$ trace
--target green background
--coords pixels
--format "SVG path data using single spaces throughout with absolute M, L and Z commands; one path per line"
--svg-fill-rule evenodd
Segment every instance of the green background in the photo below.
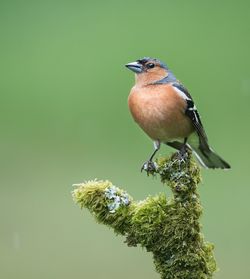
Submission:
M 73 202 L 71 197 L 72 185 L 91 178 L 109 179 L 116 185 L 124 188 L 136 199 L 143 199 L 148 195 L 165 191 L 159 180 L 150 178 L 139 171 L 142 162 L 146 160 L 152 149 L 152 143 L 134 123 L 127 108 L 127 97 L 134 80 L 133 74 L 123 65 L 144 56 L 157 57 L 166 62 L 175 74 L 191 92 L 198 107 L 211 144 L 233 167 L 230 171 L 203 170 L 203 183 L 200 190 L 204 213 L 202 220 L 205 237 L 216 245 L 215 253 L 220 270 L 214 278 L 250 278 L 250 264 L 249 237 L 250 233 L 249 174 L 250 61 L 249 57 L 250 43 L 250 1 L 168 1 L 111 1 L 0 1 L 0 8 L 0 159 L 0 248 L 0 279 L 104 278 L 131 278 L 158 279 L 150 254 L 140 248 L 129 248 L 105 226 L 98 225 L 86 210 L 81 211 Z M 171 149 L 164 146 L 161 150 L 161 154 L 169 153 Z

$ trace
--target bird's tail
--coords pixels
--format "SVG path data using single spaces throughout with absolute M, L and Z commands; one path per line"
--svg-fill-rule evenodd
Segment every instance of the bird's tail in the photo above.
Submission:
M 189 144 L 198 160 L 201 164 L 203 166 L 207 168 L 216 169 L 216 168 L 225 169 L 230 169 L 230 165 L 225 161 L 218 155 L 209 147 L 205 148 L 200 145 L 199 146 L 195 145 Z

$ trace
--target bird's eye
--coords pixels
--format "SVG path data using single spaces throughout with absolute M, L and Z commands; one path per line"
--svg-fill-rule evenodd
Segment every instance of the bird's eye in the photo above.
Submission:
M 147 63 L 147 68 L 149 68 L 150 69 L 155 67 L 155 64 L 153 63 L 149 63 L 148 65 Z

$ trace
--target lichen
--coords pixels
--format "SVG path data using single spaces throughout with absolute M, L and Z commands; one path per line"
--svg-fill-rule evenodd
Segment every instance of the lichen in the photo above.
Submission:
M 200 169 L 192 158 L 189 152 L 186 159 L 181 161 L 175 154 L 168 158 L 160 158 L 155 163 L 156 169 L 149 174 L 154 175 L 159 175 L 162 182 L 170 187 L 173 193 L 173 197 L 167 198 L 165 194 L 160 194 L 154 197 L 147 197 L 144 201 L 136 202 L 123 190 L 115 186 L 110 181 L 90 181 L 77 185 L 73 192 L 73 197 L 75 201 L 81 208 L 85 207 L 91 212 L 98 222 L 113 228 L 116 234 L 125 235 L 127 246 L 135 246 L 139 245 L 145 248 L 148 252 L 152 252 L 156 270 L 160 275 L 162 279 L 210 279 L 216 269 L 216 264 L 213 253 L 213 245 L 205 241 L 201 231 L 201 225 L 199 220 L 202 213 L 202 209 L 197 191 L 198 184 L 201 180 Z

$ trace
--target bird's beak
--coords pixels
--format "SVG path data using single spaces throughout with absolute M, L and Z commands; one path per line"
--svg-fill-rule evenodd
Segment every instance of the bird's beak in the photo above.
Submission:
M 127 68 L 136 73 L 141 73 L 142 71 L 142 65 L 140 63 L 136 62 L 131 62 L 133 63 L 129 63 L 125 65 Z

